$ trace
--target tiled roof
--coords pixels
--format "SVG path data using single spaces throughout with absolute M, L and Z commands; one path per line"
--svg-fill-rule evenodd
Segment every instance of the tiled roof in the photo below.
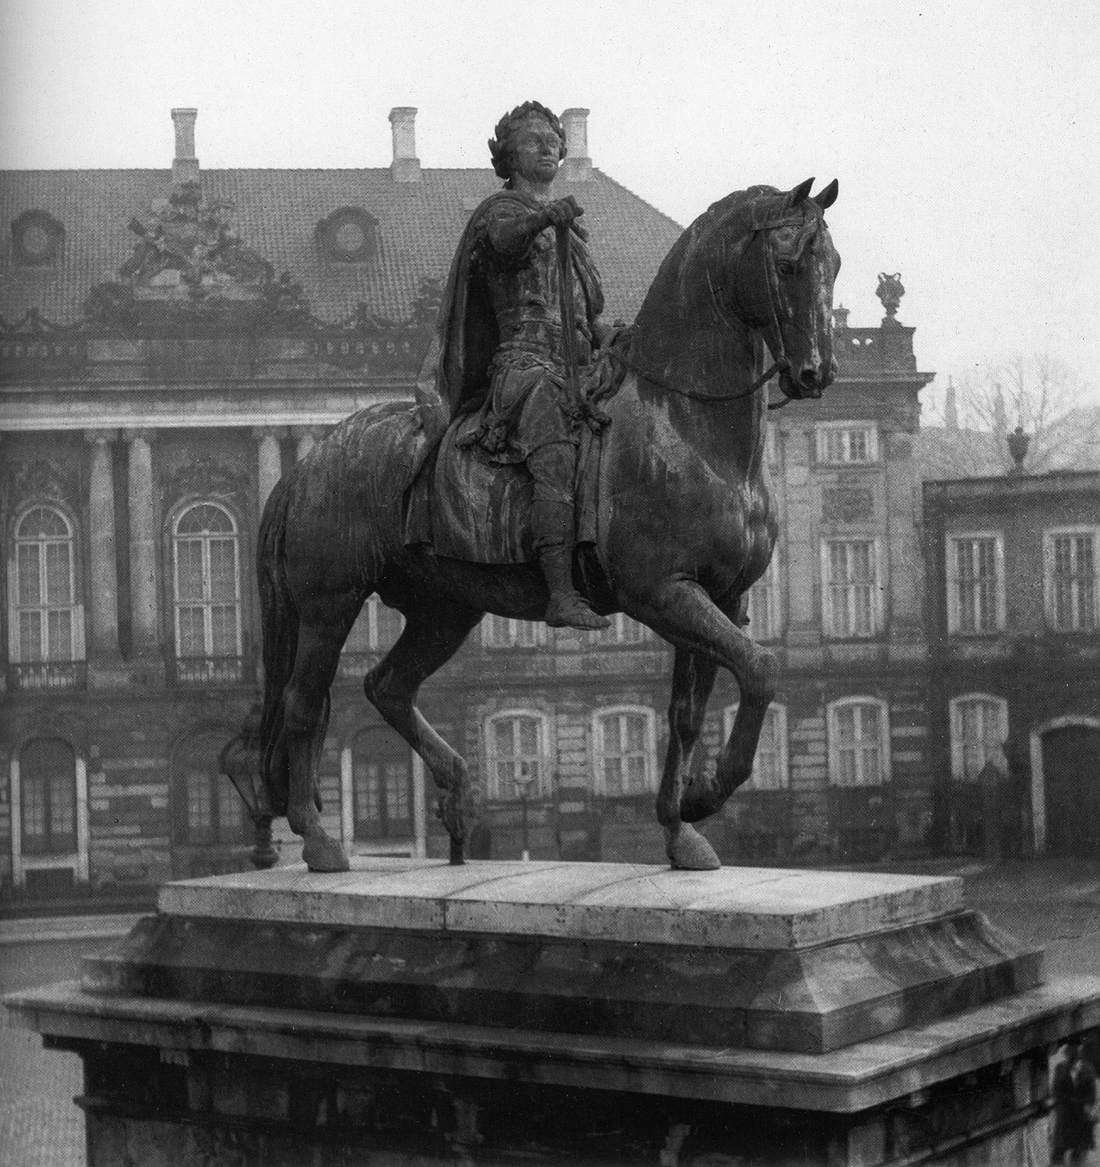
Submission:
M 425 169 L 419 182 L 395 183 L 388 168 L 343 170 L 243 169 L 202 171 L 201 184 L 205 199 L 227 198 L 236 205 L 234 221 L 244 244 L 301 283 L 315 316 L 334 322 L 363 301 L 375 315 L 397 320 L 407 318 L 422 278 L 444 276 L 470 209 L 501 184 L 490 169 Z M 126 226 L 134 215 L 146 215 L 153 200 L 166 197 L 172 189 L 170 172 L 162 170 L 84 170 L 76 171 L 0 171 L 0 314 L 12 322 L 33 307 L 56 324 L 76 321 L 91 286 L 116 277 L 119 266 L 131 255 L 136 238 Z M 605 285 L 608 318 L 632 319 L 660 262 L 682 230 L 675 222 L 596 169 L 589 182 L 556 182 L 556 194 L 573 193 L 585 209 L 584 220 Z M 323 263 L 313 237 L 317 223 L 339 207 L 363 207 L 379 224 L 379 255 L 364 266 Z M 22 213 L 35 209 L 47 212 L 65 226 L 64 252 L 55 266 L 38 268 L 14 264 L 10 224 Z

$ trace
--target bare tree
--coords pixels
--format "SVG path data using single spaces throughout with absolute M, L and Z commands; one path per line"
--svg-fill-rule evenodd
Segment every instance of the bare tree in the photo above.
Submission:
M 1015 356 L 988 364 L 965 378 L 958 387 L 948 387 L 943 413 L 943 430 L 930 430 L 924 446 L 925 477 L 961 477 L 999 475 L 1014 467 L 1006 437 L 1017 426 L 1029 436 L 1023 468 L 1026 473 L 1037 474 L 1057 469 L 1093 468 L 1100 465 L 1100 407 L 1083 405 L 1089 398 L 1089 389 L 1078 375 L 1057 357 L 1045 353 Z

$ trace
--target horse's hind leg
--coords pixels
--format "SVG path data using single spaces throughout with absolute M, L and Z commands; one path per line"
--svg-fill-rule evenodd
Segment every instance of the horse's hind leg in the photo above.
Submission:
M 341 648 L 358 606 L 348 604 L 348 613 L 327 613 L 325 619 L 301 620 L 293 670 L 283 697 L 283 732 L 289 772 L 288 822 L 292 830 L 303 838 L 303 858 L 311 872 L 347 871 L 349 864 L 342 846 L 325 831 L 321 823 L 316 774 L 328 720 L 330 687 L 335 676 Z
M 666 849 L 672 867 L 694 870 L 716 869 L 722 864 L 706 839 L 680 816 L 684 784 L 694 747 L 701 731 L 717 669 L 716 663 L 707 656 L 684 649 L 676 649 L 672 693 L 669 709 L 669 739 L 666 759 L 656 803 L 657 818 L 666 833 Z
M 470 806 L 466 763 L 429 724 L 414 704 L 421 683 L 451 658 L 484 614 L 459 605 L 438 602 L 406 609 L 404 631 L 388 654 L 364 679 L 364 692 L 389 725 L 393 727 L 423 760 L 440 792 L 438 813 L 451 838 L 450 859 L 455 865 L 464 862 L 463 849 L 472 810 Z

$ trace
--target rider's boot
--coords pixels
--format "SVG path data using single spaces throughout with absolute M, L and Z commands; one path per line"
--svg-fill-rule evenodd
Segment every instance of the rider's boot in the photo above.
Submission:
M 593 611 L 586 600 L 574 589 L 572 574 L 573 540 L 569 537 L 573 519 L 571 503 L 551 502 L 537 499 L 534 504 L 532 518 L 539 565 L 545 579 L 550 595 L 545 617 L 546 623 L 552 627 L 569 627 L 581 630 L 597 631 L 610 627 L 610 621 Z

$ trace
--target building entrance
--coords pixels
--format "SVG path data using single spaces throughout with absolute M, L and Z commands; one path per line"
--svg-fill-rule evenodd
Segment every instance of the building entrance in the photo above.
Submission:
M 1083 725 L 1070 725 L 1048 731 L 1042 737 L 1042 748 L 1046 814 L 1046 849 L 1050 854 L 1069 855 L 1095 855 L 1100 852 L 1100 728 Z

